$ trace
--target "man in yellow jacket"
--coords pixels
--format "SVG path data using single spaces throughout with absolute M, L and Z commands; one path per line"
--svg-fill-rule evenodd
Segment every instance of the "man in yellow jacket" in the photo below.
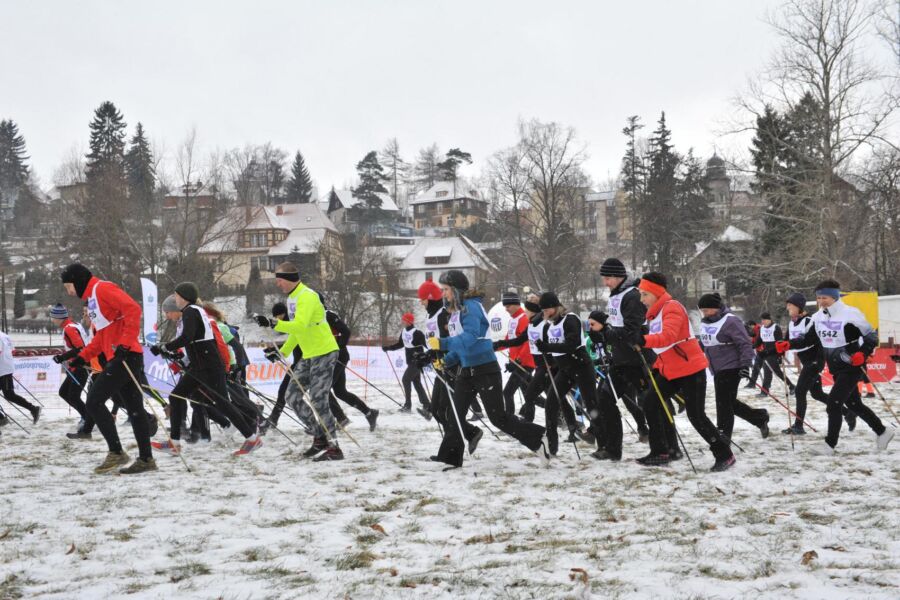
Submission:
M 326 320 L 325 310 L 317 293 L 303 284 L 297 266 L 289 262 L 278 265 L 275 274 L 275 282 L 280 291 L 287 295 L 288 320 L 272 319 L 259 315 L 255 317 L 258 325 L 271 327 L 276 331 L 289 335 L 280 349 L 268 348 L 267 353 L 279 352 L 283 356 L 289 356 L 296 346 L 302 351 L 302 357 L 292 369 L 302 388 L 292 379 L 285 398 L 298 413 L 303 422 L 313 424 L 314 434 L 313 444 L 303 455 L 317 461 L 340 460 L 344 458 L 336 439 L 335 421 L 329 407 L 329 391 L 331 387 L 334 366 L 338 355 L 338 345 Z M 304 389 L 308 392 L 309 403 L 314 407 L 317 417 L 303 399 Z

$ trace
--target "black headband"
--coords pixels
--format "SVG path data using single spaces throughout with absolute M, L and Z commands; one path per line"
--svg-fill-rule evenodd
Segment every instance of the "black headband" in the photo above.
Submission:
M 294 282 L 299 282 L 300 278 L 299 273 L 288 273 L 276 272 L 274 277 Z

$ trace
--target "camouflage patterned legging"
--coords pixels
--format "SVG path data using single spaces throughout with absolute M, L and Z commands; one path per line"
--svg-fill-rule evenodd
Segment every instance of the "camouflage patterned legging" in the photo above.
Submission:
M 309 400 L 328 432 L 327 436 L 321 425 L 309 406 L 303 399 L 303 393 L 292 379 L 288 387 L 286 398 L 288 402 L 294 409 L 302 421 L 313 425 L 314 435 L 320 438 L 327 437 L 331 440 L 336 440 L 335 421 L 329 406 L 329 391 L 332 384 L 333 370 L 338 354 L 336 350 L 328 354 L 299 360 L 293 369 L 293 373 L 304 389 L 308 392 Z

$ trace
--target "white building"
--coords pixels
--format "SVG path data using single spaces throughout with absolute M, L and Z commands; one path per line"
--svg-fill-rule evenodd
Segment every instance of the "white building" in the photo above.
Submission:
M 460 270 L 466 275 L 473 286 L 488 279 L 499 270 L 473 242 L 464 236 L 440 238 L 421 238 L 412 246 L 396 246 L 386 247 L 398 257 L 400 274 L 399 278 L 400 288 L 405 291 L 416 290 L 425 280 L 439 281 L 440 275 L 449 270 Z

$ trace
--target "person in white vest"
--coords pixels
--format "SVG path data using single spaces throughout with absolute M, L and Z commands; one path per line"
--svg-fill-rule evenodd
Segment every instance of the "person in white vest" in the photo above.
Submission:
M 15 365 L 13 355 L 14 346 L 6 333 L 0 331 L 0 391 L 6 400 L 11 403 L 27 409 L 30 413 L 35 424 L 38 422 L 41 412 L 41 407 L 36 405 L 32 404 L 15 392 L 13 375 L 15 371 Z
M 781 327 L 773 321 L 769 312 L 763 312 L 760 316 L 760 326 L 757 350 L 762 360 L 763 380 L 760 396 L 766 396 L 770 391 L 770 387 L 774 376 L 787 383 L 790 395 L 793 395 L 795 390 L 794 385 L 782 370 L 779 357 L 775 347 L 776 342 L 782 341 L 784 337 Z
M 698 302 L 698 307 L 703 315 L 700 326 L 700 341 L 709 362 L 709 369 L 713 375 L 713 380 L 716 402 L 716 419 L 718 428 L 729 441 L 732 436 L 734 421 L 736 416 L 759 428 L 763 439 L 769 436 L 769 414 L 767 410 L 753 408 L 739 400 L 737 396 L 741 378 L 749 378 L 749 368 L 752 363 L 754 354 L 749 334 L 741 321 L 727 306 L 718 293 L 701 295 Z
M 776 352 L 783 353 L 791 349 L 804 348 L 814 343 L 813 339 L 817 337 L 821 344 L 829 371 L 834 379 L 834 383 L 829 393 L 827 403 L 828 426 L 825 442 L 815 450 L 822 455 L 834 455 L 843 421 L 841 408 L 844 404 L 869 426 L 877 436 L 876 443 L 878 450 L 885 450 L 894 435 L 894 429 L 886 427 L 873 411 L 863 403 L 858 393 L 857 384 L 862 378 L 867 358 L 873 354 L 878 344 L 878 334 L 859 309 L 847 305 L 840 300 L 840 284 L 834 280 L 824 280 L 816 286 L 816 299 L 820 310 L 812 316 L 813 327 L 804 334 L 790 340 L 777 342 Z
M 400 412 L 411 413 L 411 388 L 415 387 L 419 401 L 426 414 L 426 418 L 430 418 L 431 407 L 421 381 L 421 369 L 414 358 L 415 354 L 426 351 L 426 341 L 424 333 L 415 327 L 414 323 L 415 319 L 412 313 L 407 312 L 403 314 L 401 319 L 404 326 L 399 335 L 397 342 L 391 345 L 382 346 L 382 351 L 387 352 L 401 349 L 405 349 L 406 368 L 401 379 L 403 389 L 405 397 L 405 403 Z

